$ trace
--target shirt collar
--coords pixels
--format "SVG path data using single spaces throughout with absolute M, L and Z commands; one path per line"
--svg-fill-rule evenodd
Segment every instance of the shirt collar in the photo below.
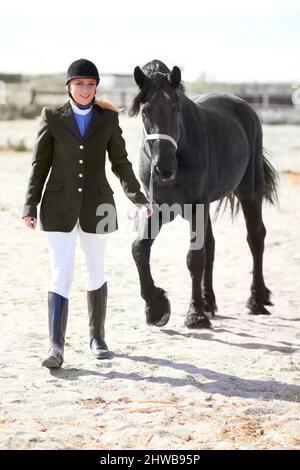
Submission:
M 70 98 L 70 102 L 72 109 L 74 113 L 82 115 L 86 115 L 91 111 L 92 107 L 92 105 L 87 109 L 84 110 L 80 109 Z

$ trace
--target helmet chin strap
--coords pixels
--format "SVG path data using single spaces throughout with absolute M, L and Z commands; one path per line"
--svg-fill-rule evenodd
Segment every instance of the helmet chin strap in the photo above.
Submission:
M 96 97 L 94 96 L 90 103 L 86 105 L 83 105 L 75 101 L 75 100 L 70 91 L 68 89 L 68 94 L 72 100 L 78 108 L 84 110 L 89 108 L 95 103 Z

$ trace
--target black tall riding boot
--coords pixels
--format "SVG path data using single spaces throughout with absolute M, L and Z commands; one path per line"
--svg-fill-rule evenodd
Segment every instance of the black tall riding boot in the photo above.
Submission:
M 49 336 L 50 347 L 47 358 L 43 361 L 42 365 L 49 368 L 60 368 L 64 359 L 64 347 L 68 313 L 68 299 L 56 293 L 48 291 L 48 314 Z
M 110 353 L 106 344 L 104 340 L 105 334 L 105 329 L 104 329 L 106 313 L 107 301 L 107 282 L 105 282 L 99 289 L 91 291 L 87 291 L 87 298 L 89 318 L 89 327 L 90 343 L 90 347 L 94 355 L 98 359 L 104 359 L 109 357 Z

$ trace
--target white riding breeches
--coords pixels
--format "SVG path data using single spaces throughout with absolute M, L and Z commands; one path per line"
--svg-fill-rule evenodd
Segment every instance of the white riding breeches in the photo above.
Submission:
M 84 232 L 81 228 L 78 219 L 76 224 L 71 232 L 43 231 L 47 238 L 51 269 L 51 280 L 48 287 L 48 291 L 54 292 L 68 299 L 73 278 L 77 233 L 79 235 L 81 254 L 81 266 L 87 291 L 91 291 L 100 288 L 106 281 L 104 273 L 104 256 L 108 234 L 96 234 Z

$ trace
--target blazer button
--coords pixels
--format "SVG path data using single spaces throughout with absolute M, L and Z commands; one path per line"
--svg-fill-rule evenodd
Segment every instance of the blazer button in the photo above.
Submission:
M 82 149 L 85 147 L 82 145 L 80 145 L 79 148 Z
M 83 177 L 83 174 L 80 173 L 79 176 L 80 178 Z
M 82 192 L 82 188 L 78 188 L 78 191 L 81 192 Z
M 79 163 L 82 164 L 83 164 L 83 160 L 79 160 Z

